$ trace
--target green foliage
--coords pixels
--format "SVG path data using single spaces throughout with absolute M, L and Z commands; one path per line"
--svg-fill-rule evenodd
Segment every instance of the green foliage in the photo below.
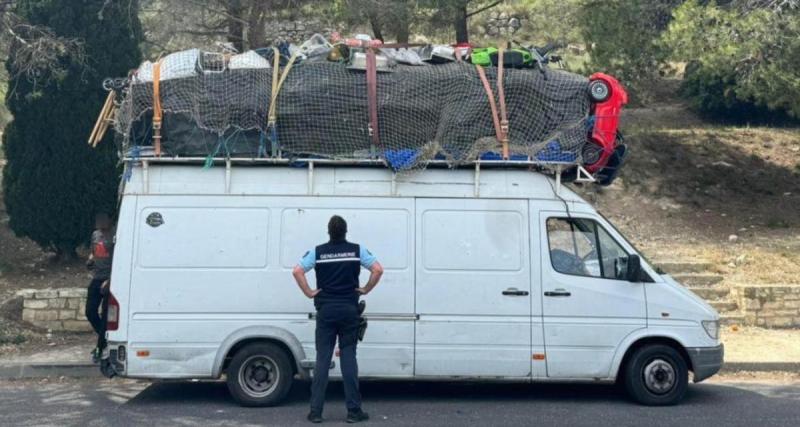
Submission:
M 691 0 L 675 11 L 675 19 L 664 37 L 665 44 L 671 48 L 673 59 L 692 62 L 692 66 L 687 70 L 683 91 L 693 105 L 699 110 L 714 116 L 745 120 L 761 114 L 766 110 L 784 112 L 795 117 L 800 116 L 800 12 L 794 10 L 774 11 L 766 8 L 744 11 L 729 7 L 723 8 L 712 2 L 704 5 L 695 0 Z
M 10 344 L 17 345 L 21 344 L 27 341 L 26 337 L 21 334 L 16 334 L 10 335 L 0 334 L 0 345 L 6 345 Z
M 543 45 L 549 42 L 557 41 L 564 43 L 573 43 L 577 44 L 583 42 L 579 24 L 579 13 L 585 0 L 520 0 L 509 5 L 509 13 L 515 16 L 521 16 L 526 19 L 525 24 L 514 36 L 517 40 Z
M 74 255 L 75 248 L 87 240 L 93 225 L 93 215 L 98 211 L 113 211 L 118 181 L 116 153 L 110 135 L 95 151 L 86 145 L 87 140 L 106 95 L 101 86 L 102 79 L 109 76 L 123 76 L 140 62 L 139 43 L 141 39 L 137 0 L 86 0 L 71 3 L 68 8 L 59 0 L 19 0 L 15 11 L 31 24 L 49 27 L 56 35 L 81 39 L 87 61 L 79 61 L 69 56 L 62 56 L 58 74 L 44 68 L 33 74 L 17 74 L 12 61 L 17 48 L 13 45 L 6 66 L 11 77 L 5 103 L 14 118 L 5 131 L 3 147 L 8 163 L 4 169 L 3 188 L 11 228 L 17 235 L 27 236 L 44 248 L 65 256 Z
M 650 98 L 653 94 L 651 89 L 666 71 L 665 65 L 668 53 L 660 43 L 660 36 L 670 20 L 670 12 L 680 0 L 618 0 L 614 1 L 596 0 L 586 0 L 578 13 L 578 21 L 590 58 L 587 64 L 587 72 L 602 71 L 613 75 L 631 90 L 631 95 L 634 100 L 641 101 Z

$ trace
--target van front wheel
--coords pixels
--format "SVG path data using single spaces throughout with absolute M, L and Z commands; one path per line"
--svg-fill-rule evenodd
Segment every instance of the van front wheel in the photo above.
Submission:
M 283 349 L 273 344 L 265 343 L 257 343 L 245 346 L 234 355 L 227 370 L 227 386 L 233 398 L 242 406 L 273 406 L 279 404 L 287 394 L 292 384 L 293 373 L 289 358 Z
M 635 351 L 624 368 L 624 383 L 627 391 L 632 398 L 641 404 L 655 406 L 673 405 L 678 403 L 684 396 L 688 388 L 688 368 L 686 362 L 676 349 L 666 345 L 647 345 Z

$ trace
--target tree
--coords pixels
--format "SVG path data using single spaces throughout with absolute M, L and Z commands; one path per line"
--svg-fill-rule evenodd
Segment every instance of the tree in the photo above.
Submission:
M 416 3 L 409 0 L 339 0 L 336 5 L 339 18 L 350 26 L 356 26 L 367 21 L 375 39 L 386 40 L 387 36 L 393 37 L 398 43 L 408 43 L 410 35 L 410 27 L 415 18 L 417 12 Z
M 664 71 L 669 52 L 660 44 L 660 37 L 669 25 L 672 11 L 683 0 L 587 0 L 579 12 L 579 20 L 583 37 L 590 59 L 587 65 L 593 71 L 602 71 L 616 76 L 622 83 L 631 88 L 633 98 L 639 101 L 647 99 Z
M 83 61 L 82 43 L 78 39 L 58 36 L 45 27 L 30 24 L 15 13 L 16 1 L 12 0 L 0 1 L 0 50 L 3 54 L 3 61 L 8 59 L 7 55 L 13 43 L 16 47 L 16 54 L 13 59 L 16 72 L 20 74 L 26 74 L 30 77 L 34 77 L 41 70 L 46 69 L 57 75 L 62 70 L 59 61 L 59 56 L 69 54 L 75 61 Z
M 797 71 L 800 67 L 800 3 L 796 0 L 746 0 L 734 1 L 724 6 L 715 3 L 692 0 L 675 10 L 675 18 L 664 38 L 665 44 L 671 48 L 673 60 L 688 62 L 683 91 L 696 109 L 714 116 L 722 116 L 729 119 L 754 120 L 753 115 L 764 109 L 786 113 L 800 118 L 800 79 Z
M 433 17 L 434 21 L 439 22 L 446 22 L 452 25 L 455 31 L 456 39 L 456 43 L 469 43 L 469 31 L 468 26 L 470 18 L 502 4 L 505 0 L 432 0 L 428 2 L 430 7 L 435 11 Z
M 46 29 L 56 37 L 80 41 L 85 61 L 67 52 L 57 55 L 58 71 L 45 67 L 20 74 L 18 58 L 27 49 L 21 41 L 12 41 L 6 66 L 11 80 L 5 102 L 14 118 L 5 131 L 3 148 L 8 162 L 3 172 L 3 189 L 11 228 L 17 235 L 29 237 L 45 249 L 64 257 L 74 256 L 76 248 L 87 241 L 96 211 L 114 211 L 119 176 L 115 148 L 110 140 L 106 140 L 95 150 L 88 147 L 86 141 L 106 95 L 101 86 L 102 79 L 108 76 L 124 76 L 141 61 L 138 45 L 141 39 L 137 0 L 86 0 L 71 3 L 67 8 L 60 0 L 18 0 L 14 12 L 31 25 Z
M 332 2 L 316 0 L 144 0 L 143 5 L 146 19 L 161 27 L 150 31 L 161 30 L 156 38 L 173 37 L 177 34 L 188 36 L 193 45 L 211 44 L 202 42 L 224 40 L 239 52 L 262 47 L 267 43 L 265 31 L 269 21 L 279 13 L 285 13 L 291 16 L 302 14 L 305 6 L 314 6 L 318 8 L 329 8 Z

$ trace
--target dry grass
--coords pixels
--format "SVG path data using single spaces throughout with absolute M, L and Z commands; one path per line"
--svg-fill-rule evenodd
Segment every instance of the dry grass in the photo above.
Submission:
M 609 189 L 586 188 L 582 193 L 618 226 L 651 259 L 703 260 L 712 263 L 714 271 L 724 275 L 728 283 L 800 283 L 800 128 L 779 128 L 717 125 L 704 122 L 680 105 L 664 105 L 653 108 L 627 109 L 622 118 L 622 127 L 632 152 L 617 183 Z M 728 239 L 735 234 L 735 243 Z
M 659 244 L 644 244 L 641 248 L 650 259 L 673 260 L 695 260 L 708 262 L 712 264 L 711 272 L 723 275 L 727 284 L 800 284 L 800 230 L 795 229 L 790 233 L 772 233 L 768 236 L 745 235 L 739 238 L 745 242 L 730 243 L 726 241 L 714 243 L 700 243 L 676 242 L 667 245 Z

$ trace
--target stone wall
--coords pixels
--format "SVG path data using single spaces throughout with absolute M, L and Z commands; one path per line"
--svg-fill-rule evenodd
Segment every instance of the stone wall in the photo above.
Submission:
M 747 285 L 735 287 L 733 291 L 739 303 L 743 316 L 743 324 L 771 328 L 800 328 L 800 285 Z
M 298 44 L 301 44 L 315 34 L 319 33 L 329 39 L 334 29 L 317 19 L 312 18 L 306 19 L 284 19 L 274 18 L 265 25 L 265 39 L 274 43 L 281 41 L 287 41 Z
M 487 20 L 476 28 L 478 34 L 490 37 L 512 37 L 527 21 L 525 17 L 506 12 L 493 11 L 489 15 Z
M 91 327 L 85 317 L 85 309 L 87 293 L 86 288 L 65 288 L 63 289 L 42 289 L 38 290 L 28 289 L 19 291 L 17 295 L 23 298 L 22 320 L 37 327 L 54 331 L 78 332 L 91 331 Z
M 63 289 L 22 290 L 17 293 L 23 300 L 22 320 L 40 328 L 56 331 L 80 332 L 91 331 L 91 326 L 85 318 L 86 288 L 67 288 Z M 738 302 L 745 325 L 773 328 L 800 328 L 800 285 L 743 285 L 732 288 L 732 295 Z

